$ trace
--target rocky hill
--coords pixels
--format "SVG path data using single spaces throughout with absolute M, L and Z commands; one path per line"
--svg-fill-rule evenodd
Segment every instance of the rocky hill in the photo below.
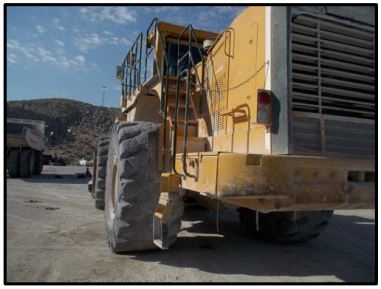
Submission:
M 39 120 L 45 121 L 47 126 L 45 132 L 48 150 L 60 155 L 64 155 L 68 159 L 75 161 L 87 154 L 92 154 L 98 137 L 102 134 L 108 133 L 121 110 L 117 108 L 109 108 L 101 107 L 73 100 L 56 98 L 58 99 L 40 99 L 34 100 L 12 101 L 7 102 L 6 117 Z

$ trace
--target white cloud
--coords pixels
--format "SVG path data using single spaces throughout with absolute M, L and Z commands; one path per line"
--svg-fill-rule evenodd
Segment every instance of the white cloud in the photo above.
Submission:
M 15 48 L 19 45 L 18 41 L 11 39 L 7 42 L 7 48 L 11 49 Z
M 7 61 L 11 63 L 16 63 L 17 61 L 17 56 L 15 54 L 9 53 L 8 53 L 7 57 Z
M 84 56 L 80 55 L 77 56 L 73 59 L 80 63 L 85 63 L 86 62 L 86 58 Z
M 92 33 L 86 36 L 81 36 L 75 39 L 74 44 L 80 51 L 85 52 L 92 48 L 95 48 L 101 45 L 103 42 L 102 38 L 97 34 L 96 33 Z
M 36 51 L 37 59 L 38 57 L 39 61 L 54 63 L 58 62 L 57 61 L 57 59 L 56 59 L 51 51 L 46 49 L 43 47 L 37 47 L 35 51 Z
M 10 39 L 9 40 L 7 43 L 7 47 L 11 50 L 16 53 L 16 52 L 20 53 L 26 57 L 35 61 L 39 61 L 39 59 L 36 54 L 35 48 L 34 47 L 30 47 L 27 45 L 21 45 L 21 43 L 16 40 Z
M 65 56 L 60 56 L 57 61 L 57 64 L 66 68 L 71 69 L 79 70 L 79 69 L 84 67 L 87 65 L 87 61 L 85 57 L 81 55 L 78 55 L 72 58 L 69 58 Z
M 65 51 L 61 48 L 52 50 L 50 50 L 43 46 L 39 44 L 31 43 L 23 43 L 21 44 L 18 40 L 10 39 L 7 43 L 7 45 L 9 52 L 7 59 L 9 62 L 14 63 L 19 59 L 19 55 L 27 58 L 36 62 L 42 62 L 51 64 L 59 66 L 66 68 L 78 70 L 79 69 L 87 66 L 88 65 L 95 66 L 97 65 L 89 63 L 83 55 L 77 55 L 73 57 L 67 56 Z
M 46 28 L 40 25 L 36 25 L 36 27 L 37 31 L 41 34 L 43 34 L 48 30 Z
M 62 24 L 61 26 L 60 19 L 56 18 L 55 17 L 52 21 L 56 29 L 57 29 L 61 31 L 66 31 L 66 29 Z
M 230 13 L 230 12 L 235 10 L 236 8 L 232 6 L 216 6 L 218 7 L 214 7 L 214 9 L 221 13 Z
M 179 9 L 181 8 L 174 6 L 166 6 L 156 7 L 152 6 L 154 7 L 146 7 L 145 10 L 146 12 L 151 13 L 169 12 L 173 12 L 181 10 Z
M 88 50 L 96 48 L 102 45 L 129 45 L 131 42 L 125 37 L 120 37 L 114 36 L 111 32 L 109 33 L 104 33 L 104 35 L 100 35 L 96 33 L 92 33 L 87 35 L 80 35 L 74 40 L 74 44 L 80 51 L 84 53 L 88 52 Z
M 57 46 L 62 47 L 66 46 L 65 45 L 65 43 L 64 42 L 59 40 L 55 40 L 55 44 L 56 42 Z
M 103 21 L 110 21 L 119 24 L 125 24 L 129 22 L 136 22 L 137 16 L 135 12 L 131 8 L 125 7 L 84 7 L 80 9 L 80 13 L 82 13 L 86 19 L 92 22 Z
M 220 18 L 229 19 L 233 20 L 237 14 L 238 14 L 245 8 L 242 6 L 218 6 L 216 7 L 210 7 L 209 9 L 201 10 L 195 15 L 194 23 L 195 23 L 194 27 L 197 28 L 209 29 L 213 31 L 218 32 L 221 30 L 227 28 L 221 26 L 220 22 Z

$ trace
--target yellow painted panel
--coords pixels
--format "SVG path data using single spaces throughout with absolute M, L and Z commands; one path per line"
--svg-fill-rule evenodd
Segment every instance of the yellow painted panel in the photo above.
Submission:
M 232 134 L 227 134 L 229 135 L 222 135 L 216 136 L 212 138 L 212 142 L 213 150 L 217 152 L 222 152 L 220 151 L 229 152 L 232 150 Z
M 250 127 L 256 122 L 257 100 L 257 90 L 265 88 L 267 66 L 263 66 L 265 62 L 266 50 L 271 48 L 266 47 L 266 18 L 265 7 L 249 7 L 236 18 L 221 37 L 209 55 L 206 67 L 206 82 L 207 94 L 209 101 L 208 107 L 212 120 L 213 134 L 212 151 L 228 151 L 240 153 L 255 152 L 263 152 L 265 134 L 255 131 L 249 133 Z M 229 135 L 234 134 L 230 137 L 223 138 L 222 135 Z M 253 145 L 253 149 L 249 146 L 249 142 Z
M 188 172 L 197 177 L 195 178 L 187 177 L 182 179 L 182 187 L 186 189 L 196 191 L 202 193 L 206 193 L 213 196 L 216 194 L 217 174 L 218 155 L 207 155 L 197 154 L 197 156 L 192 156 L 188 157 L 187 162 Z M 176 162 L 176 167 L 178 172 L 182 172 L 182 166 L 181 157 L 177 157 Z
M 358 182 L 348 181 L 348 170 L 374 172 L 374 161 L 339 159 L 334 159 L 319 157 L 280 156 L 228 153 L 222 153 L 215 155 L 208 153 L 200 153 L 198 154 L 190 154 L 187 163 L 191 173 L 196 174 L 199 178 L 183 178 L 182 183 L 183 188 L 202 193 L 206 193 L 211 197 L 216 197 L 232 205 L 240 206 L 262 211 L 293 210 L 316 210 L 342 208 L 374 208 L 375 183 L 371 181 Z M 178 157 L 177 168 L 181 168 L 181 161 Z
M 246 153 L 248 152 L 249 142 L 248 143 L 249 137 L 249 131 L 247 130 L 239 130 L 241 131 L 236 131 L 233 135 L 233 151 L 237 153 Z
M 248 153 L 253 154 L 264 154 L 266 153 L 265 146 L 265 136 L 266 130 L 264 126 L 258 126 L 251 130 L 249 134 L 249 148 Z
M 222 153 L 219 155 L 218 168 L 218 180 L 217 193 L 218 197 L 227 196 L 237 196 L 258 195 L 262 195 L 266 193 L 263 189 L 264 185 L 263 182 L 262 169 L 260 165 L 261 156 L 257 155 L 237 154 Z

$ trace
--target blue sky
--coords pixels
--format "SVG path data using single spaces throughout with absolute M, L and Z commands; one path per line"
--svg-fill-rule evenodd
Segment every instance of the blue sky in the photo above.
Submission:
M 115 67 L 120 64 L 139 32 L 145 32 L 152 19 L 156 17 L 164 21 L 185 25 L 190 24 L 197 28 L 218 32 L 227 27 L 237 14 L 242 11 L 244 7 L 218 6 L 201 7 L 175 6 L 71 6 L 7 6 L 6 53 L 7 83 L 6 100 L 13 100 L 47 98 L 69 98 L 101 106 L 103 91 L 102 87 L 106 85 L 104 105 L 110 107 L 119 107 L 121 89 L 120 83 L 115 77 Z

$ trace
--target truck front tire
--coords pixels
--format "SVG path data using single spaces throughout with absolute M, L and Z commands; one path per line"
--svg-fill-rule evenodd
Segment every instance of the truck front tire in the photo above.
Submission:
M 124 252 L 150 250 L 158 248 L 153 244 L 153 216 L 160 194 L 160 177 L 161 173 L 158 168 L 159 124 L 147 122 L 122 122 L 115 126 L 110 140 L 107 169 L 105 200 L 105 216 L 107 237 L 110 248 L 117 253 Z M 170 243 L 174 243 L 182 220 L 178 218 L 170 223 L 171 235 L 169 237 Z

